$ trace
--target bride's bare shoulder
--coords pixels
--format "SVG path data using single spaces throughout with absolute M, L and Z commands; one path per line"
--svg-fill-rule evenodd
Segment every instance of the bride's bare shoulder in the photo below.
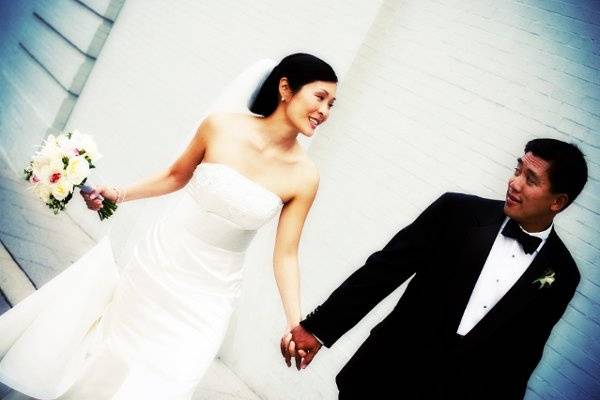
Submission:
M 295 185 L 300 191 L 313 196 L 319 186 L 320 176 L 318 168 L 312 159 L 310 159 L 307 155 L 303 154 L 296 162 L 294 167 Z
M 202 124 L 213 138 L 221 137 L 226 138 L 232 135 L 238 135 L 249 130 L 254 124 L 257 117 L 251 115 L 239 113 L 215 112 L 206 116 L 203 121 Z

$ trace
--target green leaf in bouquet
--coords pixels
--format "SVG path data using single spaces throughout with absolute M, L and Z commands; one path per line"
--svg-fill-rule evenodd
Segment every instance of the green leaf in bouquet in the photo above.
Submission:
M 65 204 L 66 206 L 66 203 L 70 201 L 73 195 L 73 192 L 70 193 L 60 202 L 64 204 L 63 207 L 63 209 Z
M 25 178 L 28 182 L 33 174 L 33 161 L 29 161 L 29 166 L 24 169 Z
M 115 203 L 109 200 L 105 199 L 102 201 L 103 207 L 98 210 L 98 214 L 100 218 L 100 220 L 103 220 L 108 218 L 113 215 L 114 211 L 119 207 Z
M 24 169 L 24 177 L 26 181 L 30 181 L 31 177 L 32 177 L 33 173 L 32 169 L 29 167 Z
M 88 162 L 90 170 L 92 168 L 96 168 L 88 154 L 85 154 L 85 150 L 84 153 L 80 153 L 80 154 L 84 154 L 84 157 Z

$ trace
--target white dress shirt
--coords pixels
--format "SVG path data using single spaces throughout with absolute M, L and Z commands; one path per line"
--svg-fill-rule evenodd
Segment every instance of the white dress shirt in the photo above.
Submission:
M 539 237 L 543 240 L 532 254 L 526 254 L 517 240 L 501 235 L 502 230 L 508 221 L 507 217 L 499 231 L 481 272 L 462 317 L 457 333 L 464 336 L 489 312 L 517 281 L 529 266 L 544 244 L 551 231 L 553 224 L 547 229 L 541 232 L 531 233 L 521 229 L 528 235 Z

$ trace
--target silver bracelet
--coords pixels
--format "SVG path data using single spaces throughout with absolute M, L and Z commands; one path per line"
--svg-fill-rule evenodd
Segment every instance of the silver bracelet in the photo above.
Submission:
M 124 192 L 119 188 L 115 186 L 114 185 L 113 189 L 117 194 L 117 198 L 115 202 L 118 203 L 122 203 L 125 199 Z

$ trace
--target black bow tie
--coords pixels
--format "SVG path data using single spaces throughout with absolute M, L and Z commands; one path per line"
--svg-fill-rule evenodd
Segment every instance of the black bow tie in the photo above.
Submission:
M 512 238 L 518 241 L 526 254 L 532 254 L 538 247 L 542 240 L 541 238 L 529 235 L 522 230 L 516 221 L 509 219 L 502 231 L 501 234 L 507 237 Z

